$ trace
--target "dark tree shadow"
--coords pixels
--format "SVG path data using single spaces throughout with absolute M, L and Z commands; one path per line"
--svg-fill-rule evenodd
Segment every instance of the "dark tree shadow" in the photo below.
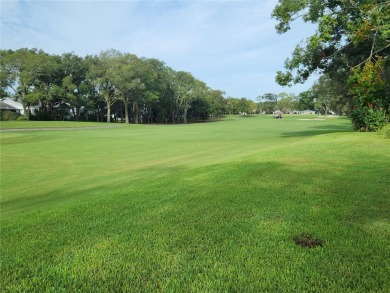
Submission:
M 281 137 L 286 137 L 284 138 L 293 137 L 308 137 L 318 135 L 333 133 L 344 132 L 352 132 L 353 130 L 351 126 L 347 125 L 323 125 L 319 126 L 315 126 L 309 127 L 310 129 L 308 130 L 292 132 L 287 132 L 281 133 Z

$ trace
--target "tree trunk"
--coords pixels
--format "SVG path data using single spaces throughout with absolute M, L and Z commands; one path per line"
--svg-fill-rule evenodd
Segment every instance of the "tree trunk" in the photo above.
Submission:
M 25 114 L 27 120 L 30 120 L 31 115 L 30 114 L 30 109 L 25 100 L 26 98 L 27 91 L 25 86 L 22 84 L 23 88 L 22 86 L 21 101 L 24 113 L 24 116 Z
M 137 102 L 133 102 L 133 106 L 134 122 L 136 124 L 140 123 L 139 122 L 138 115 L 139 117 L 138 112 L 138 104 Z
M 175 116 L 176 116 L 174 111 L 172 111 L 172 122 L 174 125 L 176 121 L 175 120 Z
M 185 107 L 184 110 L 184 124 L 187 124 L 187 117 L 188 107 Z
M 74 117 L 76 117 L 76 113 L 74 107 L 73 108 L 72 106 L 71 111 Z
M 76 107 L 76 121 L 79 121 L 80 115 L 80 107 Z
M 148 124 L 150 124 L 152 121 L 152 106 L 149 106 L 148 120 Z
M 23 102 L 22 101 L 22 105 L 24 114 L 25 115 L 27 120 L 30 120 L 30 110 L 28 106 Z
M 107 103 L 107 123 L 110 123 L 111 115 L 110 107 L 110 103 Z
M 128 106 L 128 100 L 126 99 L 124 99 L 124 103 L 125 119 L 125 123 L 127 124 L 129 123 L 129 119 Z
M 121 108 L 120 110 L 120 115 L 121 123 L 125 123 L 122 121 L 124 121 L 123 112 Z
M 329 107 L 327 103 L 324 103 L 325 107 L 325 115 L 328 115 L 329 109 Z
M 28 105 L 26 108 L 25 116 L 26 114 L 26 119 L 29 120 L 30 120 L 31 116 L 31 113 L 30 108 Z

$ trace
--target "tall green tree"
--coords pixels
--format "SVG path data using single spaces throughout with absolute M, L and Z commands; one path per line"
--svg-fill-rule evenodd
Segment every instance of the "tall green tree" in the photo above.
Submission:
M 1 56 L 0 60 L 1 64 L 2 91 L 8 95 L 21 102 L 23 106 L 23 109 L 27 119 L 30 119 L 30 107 L 33 102 L 32 92 L 39 77 L 39 63 L 37 59 L 38 50 L 32 48 L 31 50 L 23 48 L 15 51 L 11 50 L 1 50 Z M 13 92 L 9 92 L 10 89 Z
M 10 55 L 14 52 L 11 50 L 0 50 L 0 99 L 4 99 L 4 98 L 12 96 L 12 93 L 10 93 L 10 89 L 14 89 L 12 90 L 15 92 L 17 91 L 13 88 L 15 83 L 16 78 L 14 70 L 15 70 L 14 66 L 11 64 L 10 59 Z
M 112 78 L 111 71 L 115 64 L 116 60 L 121 56 L 120 52 L 116 50 L 111 49 L 101 52 L 99 56 L 88 57 L 90 65 L 87 75 L 94 85 L 97 92 L 101 100 L 105 102 L 106 110 L 106 120 L 108 123 L 111 122 L 111 109 L 112 105 L 116 102 L 117 98 L 115 94 L 115 87 Z
M 310 110 L 314 110 L 314 97 L 313 93 L 309 90 L 307 91 L 301 92 L 298 96 L 297 108 L 299 111 Z
M 239 99 L 232 97 L 227 97 L 226 100 L 226 109 L 228 113 L 232 115 L 233 114 L 237 114 L 238 112 L 238 107 L 239 109 L 238 103 L 239 105 Z
M 293 110 L 295 109 L 296 105 L 297 98 L 294 94 L 290 94 L 282 92 L 278 96 L 279 99 L 277 103 L 277 108 L 284 113 L 289 113 Z
M 143 93 L 143 101 L 144 105 L 143 109 L 143 113 L 145 117 L 145 121 L 148 123 L 155 121 L 155 112 L 157 111 L 157 107 L 161 110 L 164 106 L 164 102 L 171 99 L 172 95 L 169 89 L 169 85 L 168 70 L 164 62 L 154 58 L 149 59 L 144 59 L 143 61 L 145 65 L 145 72 L 143 81 L 145 85 L 146 89 Z M 169 112 L 166 108 L 164 112 Z M 161 107 L 158 107 L 159 103 Z
M 129 114 L 129 104 L 133 102 L 134 122 L 138 124 L 138 107 L 142 93 L 145 88 L 145 85 L 142 81 L 142 74 L 141 74 L 143 66 L 142 62 L 136 55 L 130 54 L 119 54 L 111 59 L 112 64 L 107 71 L 107 78 L 112 81 L 113 86 L 115 90 L 115 95 L 117 99 L 123 102 L 126 123 L 130 123 Z
M 352 101 L 351 106 L 357 107 L 358 112 L 364 115 L 368 106 L 373 104 L 372 109 L 389 113 L 390 93 L 385 85 L 390 82 L 389 77 L 386 73 L 390 65 L 388 58 L 390 54 L 390 1 L 383 0 L 280 0 L 273 12 L 273 17 L 277 19 L 278 23 L 276 27 L 278 33 L 284 33 L 290 30 L 292 21 L 300 17 L 306 22 L 317 23 L 317 29 L 314 35 L 307 39 L 305 45 L 298 45 L 292 53 L 292 57 L 285 61 L 285 72 L 279 71 L 275 80 L 282 85 L 290 85 L 294 83 L 302 83 L 314 72 L 320 72 L 326 74 L 333 80 L 344 79 L 345 84 L 348 80 L 350 97 Z M 366 83 L 367 77 L 372 79 L 370 83 Z
M 32 106 L 39 106 L 40 110 L 33 119 L 66 119 L 71 112 L 74 120 L 79 120 L 82 113 L 88 121 L 93 117 L 98 121 L 102 121 L 106 116 L 106 121 L 110 123 L 112 117 L 116 118 L 125 116 L 125 121 L 137 123 L 164 122 L 188 122 L 189 110 L 193 108 L 190 116 L 194 119 L 205 119 L 211 115 L 216 116 L 220 115 L 225 111 L 227 103 L 223 96 L 223 92 L 210 89 L 205 83 L 195 78 L 191 73 L 182 71 L 177 72 L 157 59 L 140 58 L 133 54 L 125 53 L 112 49 L 104 51 L 97 55 L 83 58 L 71 53 L 66 53 L 60 56 L 48 54 L 40 50 L 20 49 L 16 51 L 8 50 L 0 50 L 0 61 L 1 97 L 10 96 L 22 102 L 25 108 L 25 113 L 29 113 L 28 108 Z M 239 99 L 234 99 L 233 113 L 241 112 L 243 102 Z
M 270 114 L 272 114 L 275 110 L 277 105 L 278 99 L 278 95 L 271 93 L 266 93 L 261 96 L 259 96 L 258 95 L 257 100 L 262 103 L 262 107 L 265 113 Z
M 66 102 L 70 105 L 70 110 L 72 111 L 73 115 L 77 121 L 80 119 L 80 111 L 82 107 L 89 108 L 91 104 L 90 97 L 91 85 L 87 80 L 86 76 L 88 69 L 88 64 L 83 58 L 78 56 L 73 53 L 64 53 L 61 57 L 60 69 L 63 76 L 61 85 L 65 98 Z
M 223 96 L 225 94 L 224 92 L 220 90 L 216 90 L 208 89 L 209 90 L 205 91 L 206 99 L 208 103 L 209 107 L 209 111 L 210 115 L 214 117 L 218 117 L 222 115 L 226 110 L 225 104 L 225 100 Z
M 34 102 L 39 104 L 40 113 L 45 119 L 52 120 L 57 115 L 56 119 L 64 120 L 64 111 L 66 98 L 63 93 L 61 86 L 63 76 L 60 69 L 60 56 L 52 55 L 43 52 L 39 52 L 35 57 L 36 64 L 35 65 L 38 72 L 37 77 L 34 81 L 34 87 L 31 96 Z
M 175 99 L 175 103 L 178 109 L 182 115 L 185 123 L 187 123 L 187 114 L 192 102 L 200 95 L 205 88 L 205 84 L 202 82 L 195 79 L 191 73 L 183 71 L 179 71 L 175 73 L 174 85 Z
M 311 93 L 314 100 L 315 109 L 319 112 L 326 115 L 331 111 L 337 111 L 337 106 L 341 100 L 344 89 L 338 87 L 341 85 L 337 83 L 333 80 L 327 75 L 321 75 L 311 88 Z
M 252 113 L 252 110 L 256 108 L 254 104 L 251 100 L 247 100 L 249 99 L 243 97 L 239 99 L 238 108 L 239 113 L 246 113 L 244 114 Z

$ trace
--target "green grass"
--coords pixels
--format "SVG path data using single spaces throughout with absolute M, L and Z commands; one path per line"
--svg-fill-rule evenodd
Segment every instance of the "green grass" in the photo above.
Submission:
M 108 126 L 108 124 L 99 122 L 83 122 L 61 121 L 0 121 L 0 129 L 6 130 L 7 129 L 21 129 L 44 128 L 75 128 L 96 127 L 101 127 Z M 113 124 L 117 126 L 121 124 Z
M 390 141 L 375 133 L 353 133 L 348 119 L 336 118 L 317 121 L 298 120 L 301 116 L 291 115 L 280 120 L 258 115 L 252 119 L 231 117 L 220 122 L 185 125 L 129 125 L 112 129 L 86 129 L 74 131 L 1 132 L 1 257 L 0 286 L 4 292 L 157 292 L 388 292 L 390 288 Z M 310 248 L 297 246 L 292 239 L 304 232 L 324 241 L 323 247 Z

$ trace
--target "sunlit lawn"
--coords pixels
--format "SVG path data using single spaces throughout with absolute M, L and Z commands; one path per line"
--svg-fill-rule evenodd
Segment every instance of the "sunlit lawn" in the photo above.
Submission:
M 278 120 L 269 116 L 231 117 L 219 122 L 184 125 L 129 125 L 108 129 L 82 129 L 75 131 L 54 130 L 1 133 L 1 255 L 0 288 L 6 292 L 114 292 L 268 292 L 389 292 L 390 283 L 390 141 L 374 133 L 353 133 L 348 119 L 302 120 L 296 114 Z M 294 242 L 295 236 L 307 235 L 322 244 L 315 247 L 301 247 Z
M 22 129 L 45 128 L 73 128 L 96 127 L 100 127 L 107 126 L 107 124 L 99 122 L 87 122 L 65 121 L 0 121 L 0 129 Z M 119 126 L 116 123 L 115 126 Z

